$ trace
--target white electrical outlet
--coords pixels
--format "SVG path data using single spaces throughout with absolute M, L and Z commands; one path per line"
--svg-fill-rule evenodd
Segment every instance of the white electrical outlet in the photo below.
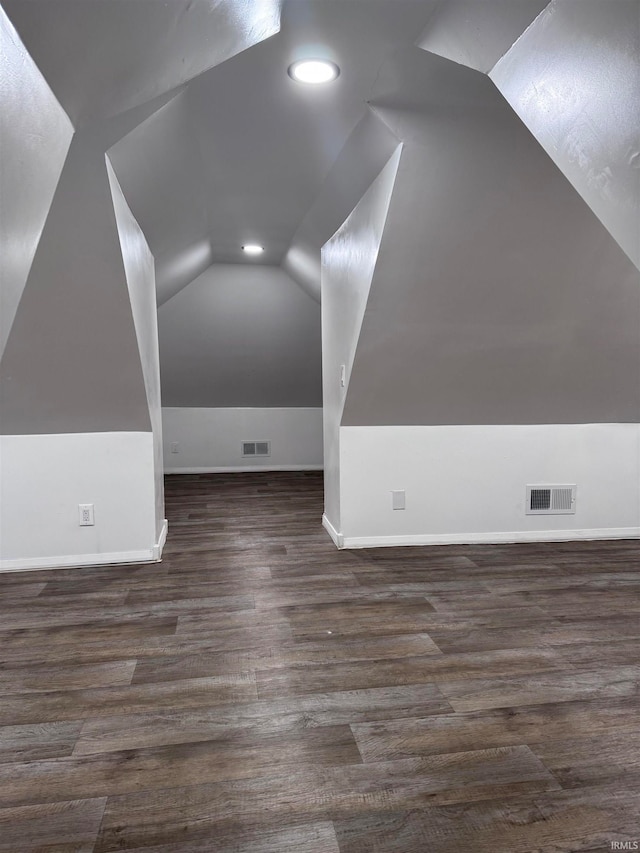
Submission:
M 392 510 L 405 510 L 406 506 L 406 496 L 404 490 L 400 490 L 391 492 L 392 500 Z
M 170 450 L 171 448 L 171 453 L 175 454 L 179 453 L 179 443 L 177 442 L 172 442 L 171 445 Z
M 79 516 L 79 526 L 95 526 L 94 513 L 94 504 L 78 504 Z
M 341 387 L 345 387 L 346 381 L 346 365 L 342 364 L 340 367 L 340 383 Z

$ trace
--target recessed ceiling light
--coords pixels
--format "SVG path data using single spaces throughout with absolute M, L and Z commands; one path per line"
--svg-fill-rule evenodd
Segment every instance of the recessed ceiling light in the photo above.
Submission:
M 259 255 L 264 251 L 264 247 L 257 244 L 246 244 L 241 247 L 245 253 L 252 255 Z
M 294 63 L 289 67 L 288 72 L 293 79 L 298 82 L 315 85 L 326 83 L 334 80 L 340 75 L 340 69 L 335 63 L 325 60 L 301 60 Z

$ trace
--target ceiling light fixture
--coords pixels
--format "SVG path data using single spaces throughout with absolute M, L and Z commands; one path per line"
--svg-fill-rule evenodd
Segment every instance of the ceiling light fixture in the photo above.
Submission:
M 246 244 L 241 247 L 245 253 L 251 255 L 258 255 L 264 252 L 264 247 L 257 244 Z
M 294 80 L 301 83 L 316 85 L 327 83 L 336 79 L 340 73 L 340 69 L 335 63 L 325 60 L 316 60 L 301 60 L 293 63 L 288 70 L 289 76 Z

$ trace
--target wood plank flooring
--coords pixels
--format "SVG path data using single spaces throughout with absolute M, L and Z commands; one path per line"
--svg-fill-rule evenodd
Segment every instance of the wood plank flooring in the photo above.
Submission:
M 170 533 L 161 564 L 0 574 L 0 851 L 14 853 L 354 853 L 581 853 L 640 847 L 640 545 L 632 541 L 337 551 L 321 527 L 322 477 L 316 473 L 171 476 L 165 486 Z

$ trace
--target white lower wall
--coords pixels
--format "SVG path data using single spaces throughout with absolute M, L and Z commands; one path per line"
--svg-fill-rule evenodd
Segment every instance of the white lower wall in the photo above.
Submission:
M 323 429 L 321 408 L 163 408 L 164 467 L 166 473 L 177 473 L 255 470 L 294 470 L 321 469 L 323 465 Z M 271 456 L 263 458 L 246 458 L 241 456 L 241 442 L 267 439 L 271 444 Z M 178 453 L 171 452 L 171 446 L 178 443 Z
M 640 537 L 640 425 L 634 424 L 577 425 L 342 427 L 340 431 L 341 519 L 328 519 L 347 548 L 374 545 L 460 543 Z M 577 484 L 577 511 L 575 515 L 525 516 L 526 484 Z M 391 490 L 406 490 L 406 510 L 391 510 Z
M 149 431 L 73 434 L 0 436 L 0 570 L 39 568 L 107 563 L 148 561 L 159 559 L 166 528 L 156 542 L 153 436 Z M 79 503 L 94 503 L 95 526 L 79 527 Z

